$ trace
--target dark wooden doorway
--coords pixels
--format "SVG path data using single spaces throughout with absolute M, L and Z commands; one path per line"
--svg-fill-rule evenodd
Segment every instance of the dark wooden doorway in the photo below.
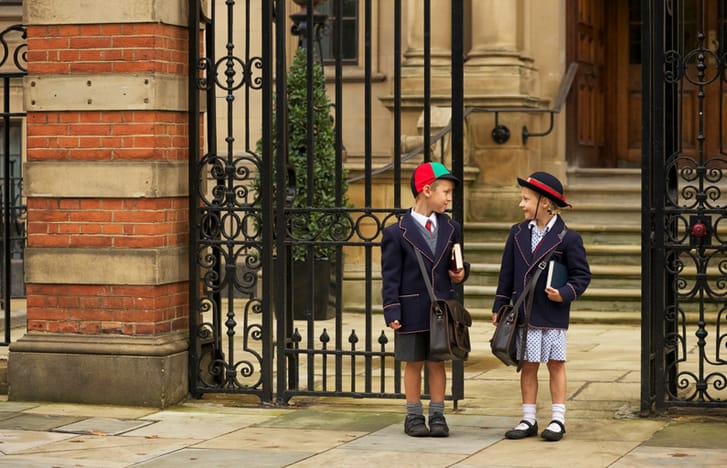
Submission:
M 641 0 L 567 0 L 567 61 L 579 63 L 578 73 L 567 102 L 567 158 L 569 165 L 577 167 L 641 167 L 642 109 Z M 680 108 L 682 123 L 681 135 L 675 136 L 680 143 L 680 150 L 684 155 L 698 156 L 698 122 L 699 116 L 698 95 L 700 91 L 718 98 L 704 99 L 703 118 L 708 122 L 727 121 L 720 118 L 725 96 L 715 59 L 725 52 L 727 44 L 727 0 L 686 0 L 675 4 L 681 9 L 682 27 L 681 44 L 672 44 L 675 49 L 692 49 L 701 40 L 705 48 L 714 55 L 707 58 L 703 78 L 698 76 L 697 55 L 685 61 L 688 79 L 683 81 Z M 704 129 L 704 156 L 708 159 L 724 154 L 719 125 L 707 125 Z M 697 37 L 697 30 L 704 28 L 703 39 Z M 709 81 L 705 86 L 699 87 L 696 82 Z M 704 25 L 698 24 L 697 17 L 704 21 Z

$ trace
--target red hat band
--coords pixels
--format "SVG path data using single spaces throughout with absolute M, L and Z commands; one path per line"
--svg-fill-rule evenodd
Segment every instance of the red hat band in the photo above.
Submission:
M 566 198 L 555 190 L 539 181 L 531 177 L 529 177 L 525 180 L 529 183 L 547 192 L 567 204 Z

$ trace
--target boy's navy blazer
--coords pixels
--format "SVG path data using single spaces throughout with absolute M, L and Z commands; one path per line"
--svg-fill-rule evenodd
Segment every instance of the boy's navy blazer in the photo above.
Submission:
M 559 216 L 553 226 L 544 237 L 534 253 L 531 253 L 531 234 L 528 221 L 517 224 L 512 227 L 504 249 L 495 300 L 493 306 L 493 312 L 497 312 L 503 305 L 514 303 L 525 288 L 527 279 L 535 272 L 539 263 L 550 251 L 554 251 L 551 259 L 565 265 L 568 272 L 568 283 L 557 289 L 564 300 L 560 303 L 550 301 L 545 292 L 547 277 L 547 269 L 541 274 L 535 287 L 530 320 L 530 326 L 536 328 L 550 328 L 567 329 L 569 324 L 570 303 L 581 296 L 590 283 L 591 275 L 582 239 L 578 233 L 566 228 L 566 233 L 562 240 L 558 237 L 566 226 Z M 519 321 L 523 320 L 523 312 L 521 308 Z
M 462 241 L 460 224 L 445 214 L 437 214 L 437 240 L 436 251 L 432 253 L 413 216 L 408 212 L 400 218 L 398 223 L 387 227 L 383 231 L 381 253 L 382 285 L 382 299 L 386 325 L 398 319 L 402 326 L 397 331 L 401 333 L 411 333 L 429 330 L 429 309 L 431 302 L 414 249 L 421 252 L 430 281 L 434 286 L 435 296 L 440 300 L 454 297 L 454 290 L 448 272 L 450 266 L 452 245 Z M 469 276 L 470 264 L 465 261 L 465 279 Z

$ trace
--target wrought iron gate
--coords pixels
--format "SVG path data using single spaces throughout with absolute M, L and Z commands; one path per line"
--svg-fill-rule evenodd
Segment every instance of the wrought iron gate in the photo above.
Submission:
M 642 0 L 643 114 L 643 231 L 642 412 L 662 411 L 671 406 L 727 406 L 727 278 L 726 181 L 724 172 L 727 168 L 725 95 L 727 55 L 727 2 L 720 0 Z
M 403 1 L 386 2 L 394 19 L 393 43 L 392 110 L 394 129 L 389 162 L 374 164 L 372 114 L 374 99 L 372 56 L 373 5 L 385 4 L 368 0 L 351 1 L 359 13 L 357 26 L 362 32 L 363 106 L 344 101 L 342 48 L 343 1 L 330 1 L 331 22 L 313 8 L 319 1 L 308 0 L 305 13 L 292 12 L 301 45 L 314 52 L 321 33 L 331 36 L 333 48 L 327 68 L 332 75 L 333 171 L 323 177 L 315 171 L 322 136 L 315 128 L 315 77 L 321 65 L 320 52 L 306 54 L 304 118 L 306 135 L 298 148 L 283 144 L 294 137 L 288 114 L 287 47 L 291 42 L 285 1 L 227 1 L 222 9 L 214 10 L 223 3 L 195 1 L 190 2 L 190 159 L 190 278 L 200 278 L 200 283 L 190 282 L 190 390 L 197 396 L 206 393 L 254 394 L 265 402 L 285 403 L 297 395 L 332 395 L 356 397 L 403 398 L 400 365 L 393 358 L 393 333 L 384 327 L 377 296 L 378 260 L 381 230 L 403 212 L 401 190 L 409 183 L 406 175 L 416 163 L 438 157 L 433 151 L 442 135 L 430 136 L 430 89 L 429 0 L 424 1 L 423 95 L 416 97 L 424 115 L 423 144 L 407 153 L 402 150 L 402 49 Z M 452 1 L 452 95 L 442 104 L 452 107 L 451 127 L 445 136 L 449 139 L 453 173 L 461 178 L 463 170 L 463 1 Z M 315 204 L 316 190 L 311 182 L 326 176 L 335 182 L 328 204 Z M 462 362 L 452 363 L 452 388 L 448 397 L 456 402 L 464 397 Z M 351 114 L 364 121 L 356 146 L 344 140 L 342 128 Z M 303 278 L 322 279 L 326 292 L 322 295 L 296 291 L 293 284 Z M 311 258 L 318 251 L 327 251 L 331 272 L 309 260 L 296 272 L 294 258 Z M 393 190 L 392 206 L 382 206 L 373 181 L 383 178 Z M 453 218 L 462 220 L 462 187 L 458 187 L 454 200 Z M 343 289 L 360 296 L 360 306 L 343 306 Z M 306 167 L 302 173 L 294 170 L 292 151 L 299 151 Z M 352 259 L 362 267 L 352 273 L 345 273 L 343 262 Z M 347 171 L 348 158 L 362 162 L 356 175 Z M 355 156 L 345 147 L 364 148 Z M 347 200 L 354 189 L 358 195 L 355 203 Z M 302 318 L 293 316 L 297 307 L 302 306 Z M 301 193 L 304 203 L 294 202 Z
M 0 32 L 0 78 L 3 100 L 0 125 L 0 201 L 2 209 L 0 236 L 2 266 L 0 285 L 1 294 L 0 307 L 4 315 L 4 334 L 0 345 L 9 345 L 11 338 L 11 297 L 25 297 L 25 289 L 23 271 L 23 262 L 26 233 L 26 221 L 27 209 L 22 194 L 22 120 L 26 113 L 22 111 L 22 80 L 27 73 L 25 51 L 26 51 L 25 28 L 21 25 L 13 25 Z

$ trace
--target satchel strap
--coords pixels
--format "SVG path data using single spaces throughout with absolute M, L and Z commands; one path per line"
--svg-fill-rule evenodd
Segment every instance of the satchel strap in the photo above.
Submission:
M 421 254 L 419 250 L 415 247 L 413 247 L 415 251 L 422 275 L 433 305 L 436 301 L 436 297 L 434 294 L 432 285 L 427 274 L 423 259 Z
M 536 270 L 533 275 L 529 280 L 525 288 L 513 307 L 517 317 L 519 307 L 526 296 L 529 298 L 528 303 L 525 309 L 524 328 L 522 333 L 520 358 L 518 359 L 517 372 L 521 370 L 527 343 L 527 334 L 529 327 L 529 322 L 532 306 L 534 296 L 533 291 L 540 275 L 545 269 L 551 256 L 554 254 L 555 249 L 552 249 L 538 264 Z M 567 229 L 565 226 L 558 236 L 560 241 L 564 238 Z

